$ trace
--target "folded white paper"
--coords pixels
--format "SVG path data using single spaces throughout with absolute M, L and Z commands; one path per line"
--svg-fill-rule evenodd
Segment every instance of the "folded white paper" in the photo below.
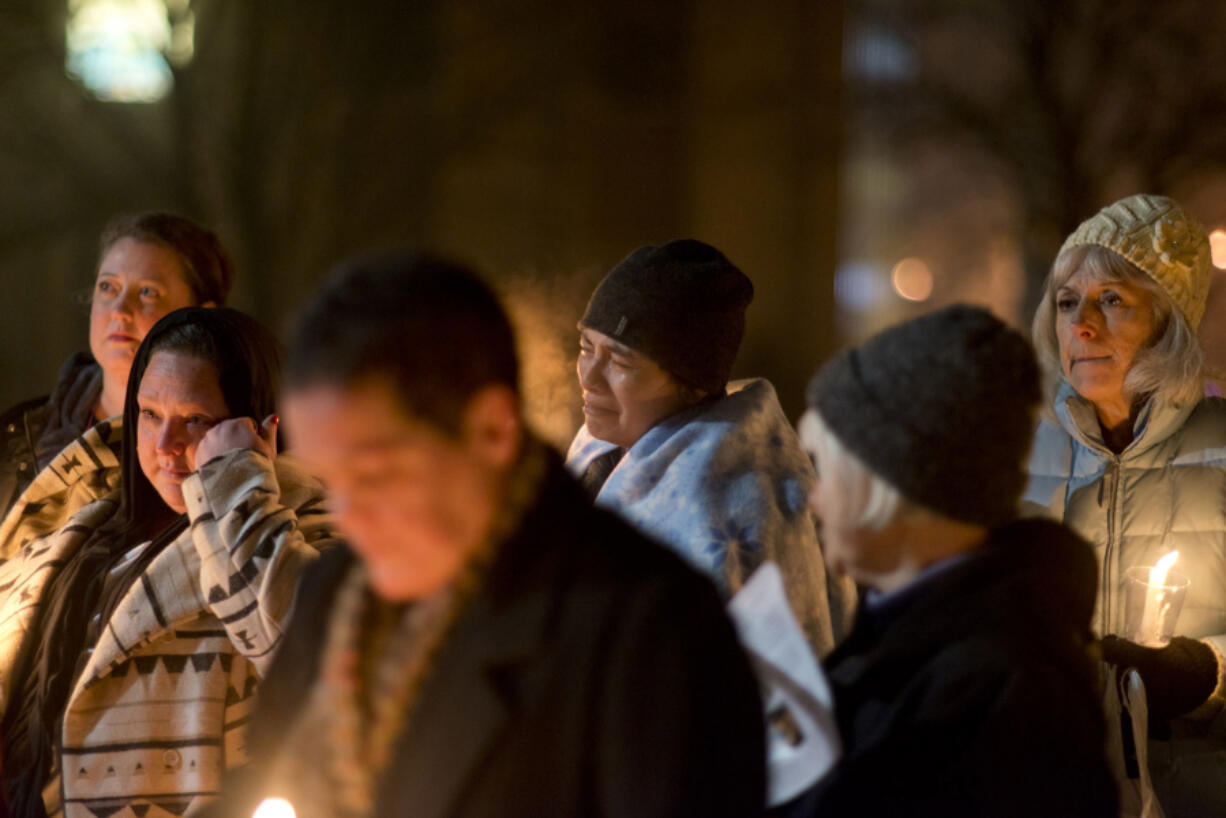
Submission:
M 830 686 L 788 604 L 777 564 L 768 561 L 761 565 L 728 604 L 727 608 L 737 628 L 742 645 L 751 658 L 760 684 L 768 730 L 769 805 L 774 806 L 792 799 L 810 787 L 832 767 L 842 752 L 833 710 L 833 701 Z

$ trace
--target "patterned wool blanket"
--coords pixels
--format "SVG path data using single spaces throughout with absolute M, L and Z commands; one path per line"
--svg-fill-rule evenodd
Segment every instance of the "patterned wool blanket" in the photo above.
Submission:
M 600 489 L 595 504 L 617 513 L 648 534 L 665 543 L 714 580 L 727 598 L 733 594 L 765 559 L 779 564 L 790 604 L 817 654 L 823 655 L 846 633 L 854 605 L 854 588 L 846 582 L 827 577 L 816 535 L 815 521 L 806 503 L 817 477 L 777 399 L 773 386 L 763 378 L 731 383 L 726 394 L 676 414 L 653 427 L 626 452 Z M 617 447 L 593 437 L 584 425 L 574 439 L 567 455 L 567 468 L 581 477 L 595 459 Z

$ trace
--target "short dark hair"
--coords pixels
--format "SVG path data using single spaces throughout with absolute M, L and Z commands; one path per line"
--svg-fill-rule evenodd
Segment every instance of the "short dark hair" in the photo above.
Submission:
M 479 389 L 492 384 L 507 386 L 518 396 L 518 365 L 514 337 L 507 314 L 491 288 L 475 272 L 460 264 L 426 254 L 401 254 L 343 262 L 305 307 L 291 336 L 285 376 L 290 389 L 320 384 L 346 385 L 365 378 L 387 378 L 407 413 L 450 435 L 457 434 L 465 405 Z
M 165 212 L 147 212 L 134 215 L 126 215 L 115 218 L 103 229 L 99 243 L 101 260 L 116 242 L 126 238 L 140 242 L 160 245 L 176 255 L 184 271 L 184 278 L 192 292 L 194 305 L 202 305 L 211 302 L 219 306 L 224 305 L 230 291 L 234 274 L 234 265 L 229 255 L 215 233 L 188 218 Z

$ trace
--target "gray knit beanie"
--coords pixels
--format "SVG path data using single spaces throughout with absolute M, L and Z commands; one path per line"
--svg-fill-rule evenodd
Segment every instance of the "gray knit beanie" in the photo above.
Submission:
M 610 271 L 593 293 L 579 325 L 601 332 L 649 358 L 686 384 L 712 394 L 723 392 L 744 333 L 746 309 L 753 297 L 753 283 L 716 248 L 695 239 L 678 239 L 659 246 L 641 246 Z
M 808 400 L 835 436 L 868 467 L 912 501 L 955 519 L 991 527 L 1012 519 L 1025 482 L 1024 461 L 1032 440 L 1034 412 L 1041 399 L 1039 374 L 1033 350 L 1023 336 L 983 309 L 955 304 L 888 329 L 857 348 L 845 350 L 825 365 L 809 386 Z

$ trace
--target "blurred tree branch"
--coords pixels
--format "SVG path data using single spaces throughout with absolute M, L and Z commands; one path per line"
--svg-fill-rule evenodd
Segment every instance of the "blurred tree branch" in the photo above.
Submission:
M 853 114 L 864 127 L 884 137 L 900 155 L 935 142 L 983 153 L 1004 168 L 1023 208 L 1022 242 L 1033 286 L 1041 279 L 1062 237 L 1122 188 L 1165 191 L 1207 169 L 1221 168 L 1226 160 L 1226 72 L 1223 68 L 1226 4 L 1171 0 L 1160 3 L 1096 0 L 1037 3 L 1019 0 L 913 0 L 902 4 L 881 0 L 852 0 L 848 15 L 861 29 L 894 37 L 913 58 L 909 75 L 877 77 L 866 71 L 853 72 L 850 83 Z

